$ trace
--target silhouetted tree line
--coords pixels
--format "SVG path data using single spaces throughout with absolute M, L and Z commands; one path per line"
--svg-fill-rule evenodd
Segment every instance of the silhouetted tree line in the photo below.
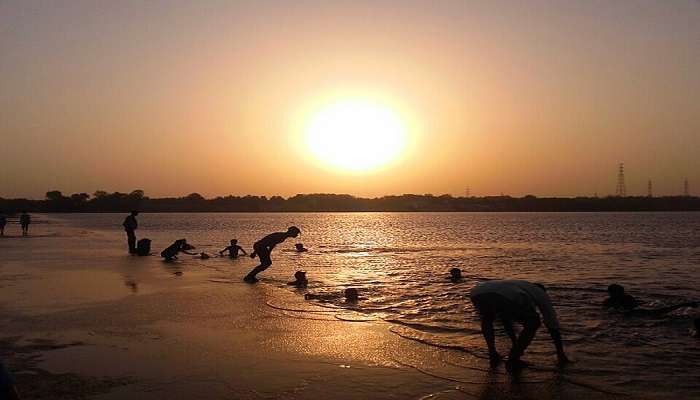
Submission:
M 518 198 L 509 196 L 463 197 L 406 194 L 398 196 L 387 196 L 376 198 L 360 198 L 345 194 L 299 194 L 285 199 L 279 196 L 230 196 L 207 199 L 197 193 L 175 198 L 148 198 L 141 189 L 128 193 L 97 191 L 91 195 L 86 193 L 77 193 L 67 196 L 57 190 L 46 192 L 46 198 L 42 200 L 22 199 L 0 199 L 0 212 L 14 213 L 24 210 L 32 212 L 127 212 L 135 209 L 144 212 L 363 212 L 396 211 L 419 212 L 435 211 L 494 212 L 530 212 L 534 211 L 551 212 L 579 211 L 583 212 L 606 211 L 700 211 L 700 197 L 686 196 L 652 197 L 612 197 L 540 198 L 530 195 Z

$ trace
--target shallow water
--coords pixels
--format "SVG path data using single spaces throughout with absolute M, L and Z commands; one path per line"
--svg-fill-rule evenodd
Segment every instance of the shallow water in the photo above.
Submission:
M 216 253 L 233 237 L 249 251 L 253 242 L 268 233 L 296 224 L 304 233 L 297 239 L 290 239 L 275 249 L 272 267 L 260 275 L 264 284 L 284 286 L 298 268 L 306 271 L 311 283 L 304 293 L 339 293 L 346 287 L 358 287 L 363 298 L 355 308 L 371 318 L 380 318 L 396 324 L 391 330 L 407 338 L 452 349 L 455 359 L 470 362 L 487 356 L 477 321 L 467 295 L 473 285 L 483 279 L 515 278 L 532 280 L 546 284 L 560 318 L 567 351 L 576 362 L 567 368 L 566 375 L 603 389 L 622 393 L 666 396 L 674 393 L 683 397 L 700 395 L 700 341 L 687 336 L 691 321 L 700 311 L 686 308 L 661 319 L 627 317 L 601 309 L 607 284 L 619 282 L 647 306 L 658 306 L 678 301 L 699 300 L 700 213 L 493 213 L 356 213 L 310 214 L 141 214 L 138 237 L 151 237 L 155 254 L 176 239 L 185 237 L 201 251 Z M 226 258 L 199 260 L 183 255 L 177 269 L 199 268 L 212 280 L 226 284 L 255 265 L 248 257 L 233 261 Z M 124 215 L 118 214 L 60 215 L 54 224 L 68 223 L 86 230 L 119 232 Z M 543 370 L 553 367 L 554 350 L 545 330 L 540 332 L 525 357 Z M 447 270 L 459 266 L 467 279 L 462 283 L 449 283 Z M 292 250 L 295 242 L 303 242 L 309 251 L 300 255 Z M 507 352 L 507 342 L 502 335 L 498 340 L 503 353 Z

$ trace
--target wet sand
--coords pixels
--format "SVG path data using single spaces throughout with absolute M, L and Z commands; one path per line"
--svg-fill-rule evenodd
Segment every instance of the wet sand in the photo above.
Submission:
M 366 399 L 458 399 L 467 398 L 498 399 L 569 399 L 614 398 L 598 390 L 594 382 L 581 382 L 566 373 L 553 368 L 545 380 L 540 369 L 535 380 L 526 369 L 518 378 L 506 374 L 502 367 L 490 372 L 487 361 L 469 354 L 430 346 L 398 336 L 392 324 L 349 310 L 320 307 L 306 302 L 298 294 L 266 284 L 248 285 L 240 282 L 254 262 L 246 258 L 235 262 L 215 280 L 203 261 L 184 256 L 182 262 L 167 265 L 157 257 L 136 258 L 125 254 L 125 238 L 110 232 L 91 232 L 58 224 L 35 224 L 30 238 L 0 238 L 0 356 L 15 374 L 21 394 L 27 399 L 186 399 L 203 398 L 254 399 Z

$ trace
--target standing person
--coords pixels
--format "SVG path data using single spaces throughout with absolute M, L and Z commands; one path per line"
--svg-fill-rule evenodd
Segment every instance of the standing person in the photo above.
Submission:
M 128 241 L 128 248 L 130 254 L 136 254 L 137 252 L 135 231 L 138 227 L 138 223 L 135 217 L 139 215 L 138 211 L 132 211 L 130 215 L 126 217 L 123 223 L 123 226 L 126 232 Z
M 276 245 L 284 242 L 287 238 L 292 237 L 296 238 L 301 233 L 299 228 L 292 226 L 285 232 L 276 232 L 268 235 L 256 242 L 253 246 L 254 251 L 250 255 L 251 258 L 259 257 L 260 265 L 257 266 L 244 277 L 244 281 L 250 283 L 254 283 L 258 281 L 256 275 L 260 272 L 265 270 L 272 265 L 272 261 L 270 257 L 271 252 Z
M 537 310 L 541 313 L 545 325 L 548 329 L 555 346 L 560 366 L 568 361 L 564 351 L 557 316 L 550 299 L 543 286 L 520 280 L 494 280 L 478 284 L 472 289 L 470 295 L 471 300 L 480 315 L 482 332 L 488 348 L 491 365 L 495 366 L 500 362 L 501 358 L 496 349 L 493 323 L 496 318 L 500 318 L 505 330 L 512 342 L 512 347 L 505 367 L 510 371 L 522 368 L 528 365 L 519 359 L 528 347 L 541 323 Z M 523 329 L 518 338 L 515 333 L 513 327 L 513 320 L 523 325 Z
M 19 220 L 21 225 L 22 230 L 22 234 L 23 236 L 27 236 L 30 223 L 31 223 L 31 216 L 26 212 L 28 211 L 22 211 L 22 215 L 21 213 Z
M 1 212 L 0 213 L 0 236 L 4 236 L 4 230 L 7 223 L 7 219 L 5 215 Z

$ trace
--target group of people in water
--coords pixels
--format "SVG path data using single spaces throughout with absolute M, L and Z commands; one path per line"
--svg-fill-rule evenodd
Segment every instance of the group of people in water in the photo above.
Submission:
M 22 211 L 19 217 L 19 223 L 21 227 L 22 232 L 22 236 L 27 236 L 29 232 L 29 226 L 31 223 L 31 215 L 26 211 Z M 8 222 L 7 216 L 4 213 L 0 212 L 0 236 L 5 236 L 5 229 Z
M 482 333 L 488 349 L 490 364 L 495 368 L 503 359 L 496 349 L 494 322 L 499 319 L 512 344 L 506 363 L 506 370 L 516 371 L 529 365 L 521 359 L 542 324 L 547 328 L 555 348 L 559 365 L 567 364 L 569 360 L 565 353 L 558 318 L 546 288 L 542 284 L 519 280 L 488 280 L 475 284 L 469 294 L 470 300 L 479 315 Z M 612 284 L 607 289 L 609 297 L 603 302 L 604 307 L 613 308 L 633 315 L 660 316 L 684 307 L 697 307 L 699 302 L 687 302 L 665 307 L 652 309 L 640 307 L 640 303 L 618 284 Z M 271 253 L 274 248 L 289 238 L 296 238 L 301 232 L 299 228 L 292 226 L 285 231 L 272 233 L 255 242 L 250 257 L 259 259 L 260 263 L 243 278 L 244 282 L 253 283 L 258 281 L 257 274 L 269 268 L 272 264 Z M 348 287 L 342 294 L 306 294 L 304 299 L 311 300 L 332 301 L 344 297 L 346 302 L 355 303 L 360 299 L 357 289 Z M 179 239 L 160 253 L 165 260 L 174 260 L 180 252 L 191 255 L 197 255 L 185 239 Z M 135 210 L 124 222 L 130 252 L 138 254 L 138 245 L 134 248 L 135 238 L 134 231 L 137 226 L 135 218 L 138 214 Z M 245 255 L 245 251 L 234 238 L 228 246 L 218 253 L 223 256 L 227 251 L 231 258 L 237 258 L 240 252 Z M 303 289 L 309 284 L 305 271 L 297 271 L 294 275 L 295 280 L 287 284 Z M 452 268 L 448 279 L 455 284 L 464 281 L 460 268 Z M 695 318 L 691 336 L 700 337 L 700 318 Z M 307 251 L 300 242 L 295 245 L 297 252 Z M 523 327 L 518 333 L 514 327 L 515 322 Z M 209 257 L 206 253 L 199 253 L 202 258 Z

